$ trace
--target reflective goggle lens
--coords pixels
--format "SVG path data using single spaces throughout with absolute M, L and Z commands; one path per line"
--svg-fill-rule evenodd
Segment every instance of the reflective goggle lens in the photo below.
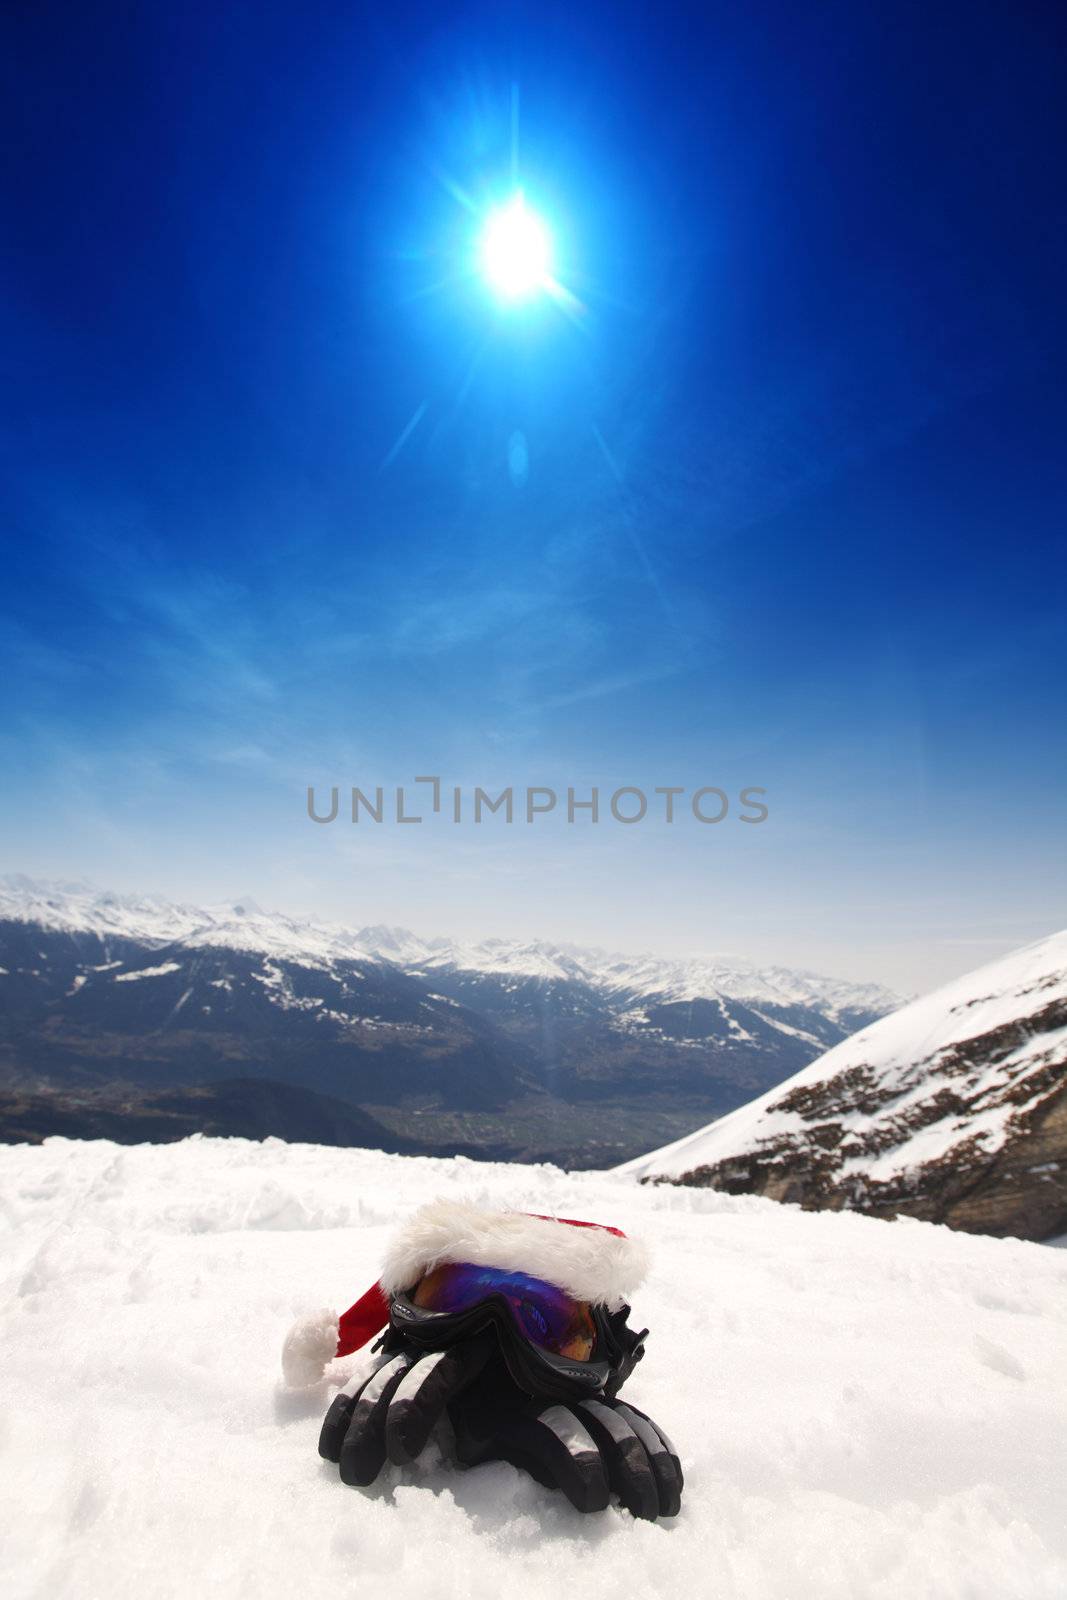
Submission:
M 533 1343 L 546 1350 L 576 1361 L 588 1361 L 592 1356 L 596 1334 L 590 1305 L 574 1300 L 556 1286 L 530 1276 L 464 1263 L 447 1263 L 435 1269 L 421 1279 L 411 1296 L 413 1303 L 424 1309 L 440 1312 L 466 1311 L 493 1294 L 507 1299 L 519 1330 Z

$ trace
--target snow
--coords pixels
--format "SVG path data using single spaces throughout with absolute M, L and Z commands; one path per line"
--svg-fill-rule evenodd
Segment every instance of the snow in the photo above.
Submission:
M 172 962 L 166 962 L 159 965 L 125 973 L 116 974 L 113 980 L 115 982 L 128 982 L 137 980 L 162 976 L 181 970 L 180 963 Z
M 846 1010 L 889 1011 L 899 1007 L 902 998 L 881 985 L 853 983 L 780 967 L 758 968 L 742 961 L 708 957 L 670 958 L 649 955 L 632 957 L 608 956 L 601 976 L 606 987 L 652 996 L 667 1003 L 685 1003 L 721 995 L 753 1006 L 768 1005 L 813 1007 L 836 1019 Z
M 8 1406 L 0 1441 L 1 1583 L 9 1597 L 279 1596 L 400 1590 L 426 1600 L 647 1594 L 802 1600 L 1058 1600 L 1067 1590 L 1067 1533 L 1060 1494 L 1067 1405 L 1067 1259 L 1060 1250 L 843 1213 L 808 1213 L 749 1197 L 649 1186 L 608 1175 L 199 1137 L 175 1145 L 129 1147 L 58 1140 L 0 1150 L 0 1340 Z M 654 1244 L 653 1274 L 634 1300 L 637 1324 L 651 1326 L 647 1357 L 624 1391 L 672 1433 L 688 1475 L 682 1514 L 671 1524 L 636 1523 L 617 1508 L 591 1519 L 503 1463 L 459 1473 L 432 1452 L 411 1470 L 390 1469 L 369 1492 L 347 1490 L 315 1453 L 319 1424 L 333 1388 L 287 1391 L 278 1378 L 281 1342 L 294 1317 L 323 1305 L 345 1306 L 372 1281 L 396 1219 L 438 1194 L 613 1222 Z
M 352 930 L 263 912 L 248 899 L 231 905 L 200 907 L 176 904 L 155 896 L 123 896 L 86 885 L 41 884 L 17 874 L 0 879 L 0 920 L 21 921 L 58 932 L 93 932 L 103 937 L 126 938 L 162 948 L 177 943 L 190 948 L 227 948 L 254 954 L 270 955 L 319 968 L 335 960 L 374 961 L 376 957 L 361 945 Z
M 913 1131 L 901 1121 L 902 1113 L 935 1096 L 942 1081 L 938 1075 L 939 1058 L 956 1046 L 1025 1017 L 1067 996 L 1067 930 L 1018 950 L 958 979 L 852 1035 L 774 1089 L 714 1123 L 617 1169 L 633 1176 L 674 1176 L 755 1150 L 782 1136 L 802 1140 L 809 1125 L 801 1111 L 776 1109 L 794 1090 L 820 1084 L 847 1072 L 869 1070 L 874 1085 L 894 1091 L 891 1100 L 869 1117 L 854 1112 L 833 1115 L 848 1131 L 868 1130 L 876 1124 L 901 1131 L 875 1165 L 862 1155 L 846 1161 L 842 1174 L 863 1173 L 883 1180 L 946 1154 L 958 1143 L 979 1133 L 987 1155 L 1003 1143 L 1011 1116 L 1021 1109 L 1003 1094 L 1024 1073 L 1067 1058 L 1067 1029 L 1048 1030 L 1000 1059 L 993 1071 L 983 1066 L 967 1089 L 975 1109 L 964 1117 L 948 1116 Z M 848 1157 L 847 1140 L 842 1140 L 841 1155 Z M 951 1080 L 958 1089 L 963 1081 L 957 1076 Z
M 448 969 L 470 974 L 554 981 L 580 981 L 611 996 L 636 996 L 666 1004 L 725 997 L 753 1005 L 810 1006 L 835 1019 L 847 1010 L 891 1011 L 901 1003 L 900 997 L 879 985 L 852 983 L 779 968 L 757 968 L 740 961 L 705 958 L 672 958 L 647 954 L 635 956 L 545 943 L 492 939 L 468 944 L 439 941 L 432 953 L 420 959 L 413 955 L 411 965 L 418 970 Z M 357 937 L 387 957 L 396 945 L 394 929 L 389 943 L 377 945 L 371 936 L 376 930 L 363 929 Z

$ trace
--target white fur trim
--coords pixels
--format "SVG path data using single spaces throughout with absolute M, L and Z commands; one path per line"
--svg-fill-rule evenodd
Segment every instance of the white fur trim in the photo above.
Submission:
M 282 1369 L 285 1384 L 293 1389 L 309 1387 L 321 1381 L 328 1363 L 334 1359 L 338 1338 L 338 1317 L 335 1311 L 325 1309 L 300 1317 L 291 1327 L 284 1342 L 282 1353 Z
M 602 1226 L 575 1226 L 514 1211 L 488 1211 L 470 1203 L 441 1198 L 419 1208 L 398 1230 L 387 1252 L 379 1282 L 387 1295 L 410 1289 L 424 1273 L 445 1262 L 464 1262 L 524 1273 L 553 1283 L 575 1298 L 619 1309 L 644 1279 L 648 1264 L 646 1248 L 635 1239 L 619 1236 Z

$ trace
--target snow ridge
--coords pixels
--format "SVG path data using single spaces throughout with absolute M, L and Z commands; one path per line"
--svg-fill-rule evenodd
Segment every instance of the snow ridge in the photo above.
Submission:
M 16 920 L 59 931 L 86 931 L 126 937 L 156 946 L 225 947 L 319 966 L 335 960 L 380 960 L 409 972 L 429 976 L 436 970 L 497 978 L 507 983 L 582 983 L 609 999 L 635 1004 L 653 998 L 662 1003 L 682 1003 L 721 996 L 754 1006 L 813 1007 L 832 1020 L 854 1012 L 885 1013 L 900 1005 L 902 997 L 877 984 L 858 984 L 778 967 L 758 967 L 739 961 L 699 957 L 675 959 L 652 955 L 631 956 L 557 943 L 492 938 L 476 942 L 421 937 L 403 928 L 380 925 L 354 929 L 264 912 L 251 900 L 200 907 L 173 903 L 157 896 L 122 896 L 85 884 L 42 883 L 17 875 L 0 878 L 0 920 Z

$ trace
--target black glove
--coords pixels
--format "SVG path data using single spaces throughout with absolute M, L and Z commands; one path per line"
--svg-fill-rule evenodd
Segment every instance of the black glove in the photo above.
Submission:
M 447 1404 L 474 1380 L 494 1352 L 495 1339 L 489 1330 L 444 1350 L 426 1352 L 392 1332 L 386 1336 L 375 1370 L 350 1381 L 336 1395 L 323 1422 L 319 1442 L 319 1455 L 339 1465 L 342 1482 L 365 1487 L 375 1480 L 387 1460 L 400 1465 L 413 1461 L 421 1452 Z
M 447 1406 L 455 1434 L 457 1459 L 467 1467 L 498 1459 L 510 1462 L 547 1487 L 562 1491 L 579 1512 L 605 1510 L 614 1491 L 632 1516 L 649 1520 L 678 1514 L 684 1478 L 679 1459 L 669 1439 L 647 1415 L 623 1401 L 600 1396 L 568 1402 L 531 1398 L 520 1392 L 497 1363 L 489 1363 L 477 1384 Z
M 333 1400 L 320 1433 L 319 1454 L 339 1466 L 343 1482 L 364 1486 L 374 1481 L 387 1461 L 404 1465 L 418 1457 L 446 1408 L 454 1432 L 457 1460 L 468 1467 L 499 1458 L 525 1470 L 543 1485 L 561 1490 L 580 1512 L 605 1510 L 614 1491 L 633 1516 L 650 1519 L 678 1513 L 683 1477 L 678 1457 L 668 1439 L 645 1414 L 621 1401 L 603 1396 L 569 1402 L 532 1398 L 517 1387 L 502 1360 L 492 1330 L 487 1330 L 446 1350 L 424 1352 L 393 1332 L 387 1337 L 373 1373 L 353 1379 Z

